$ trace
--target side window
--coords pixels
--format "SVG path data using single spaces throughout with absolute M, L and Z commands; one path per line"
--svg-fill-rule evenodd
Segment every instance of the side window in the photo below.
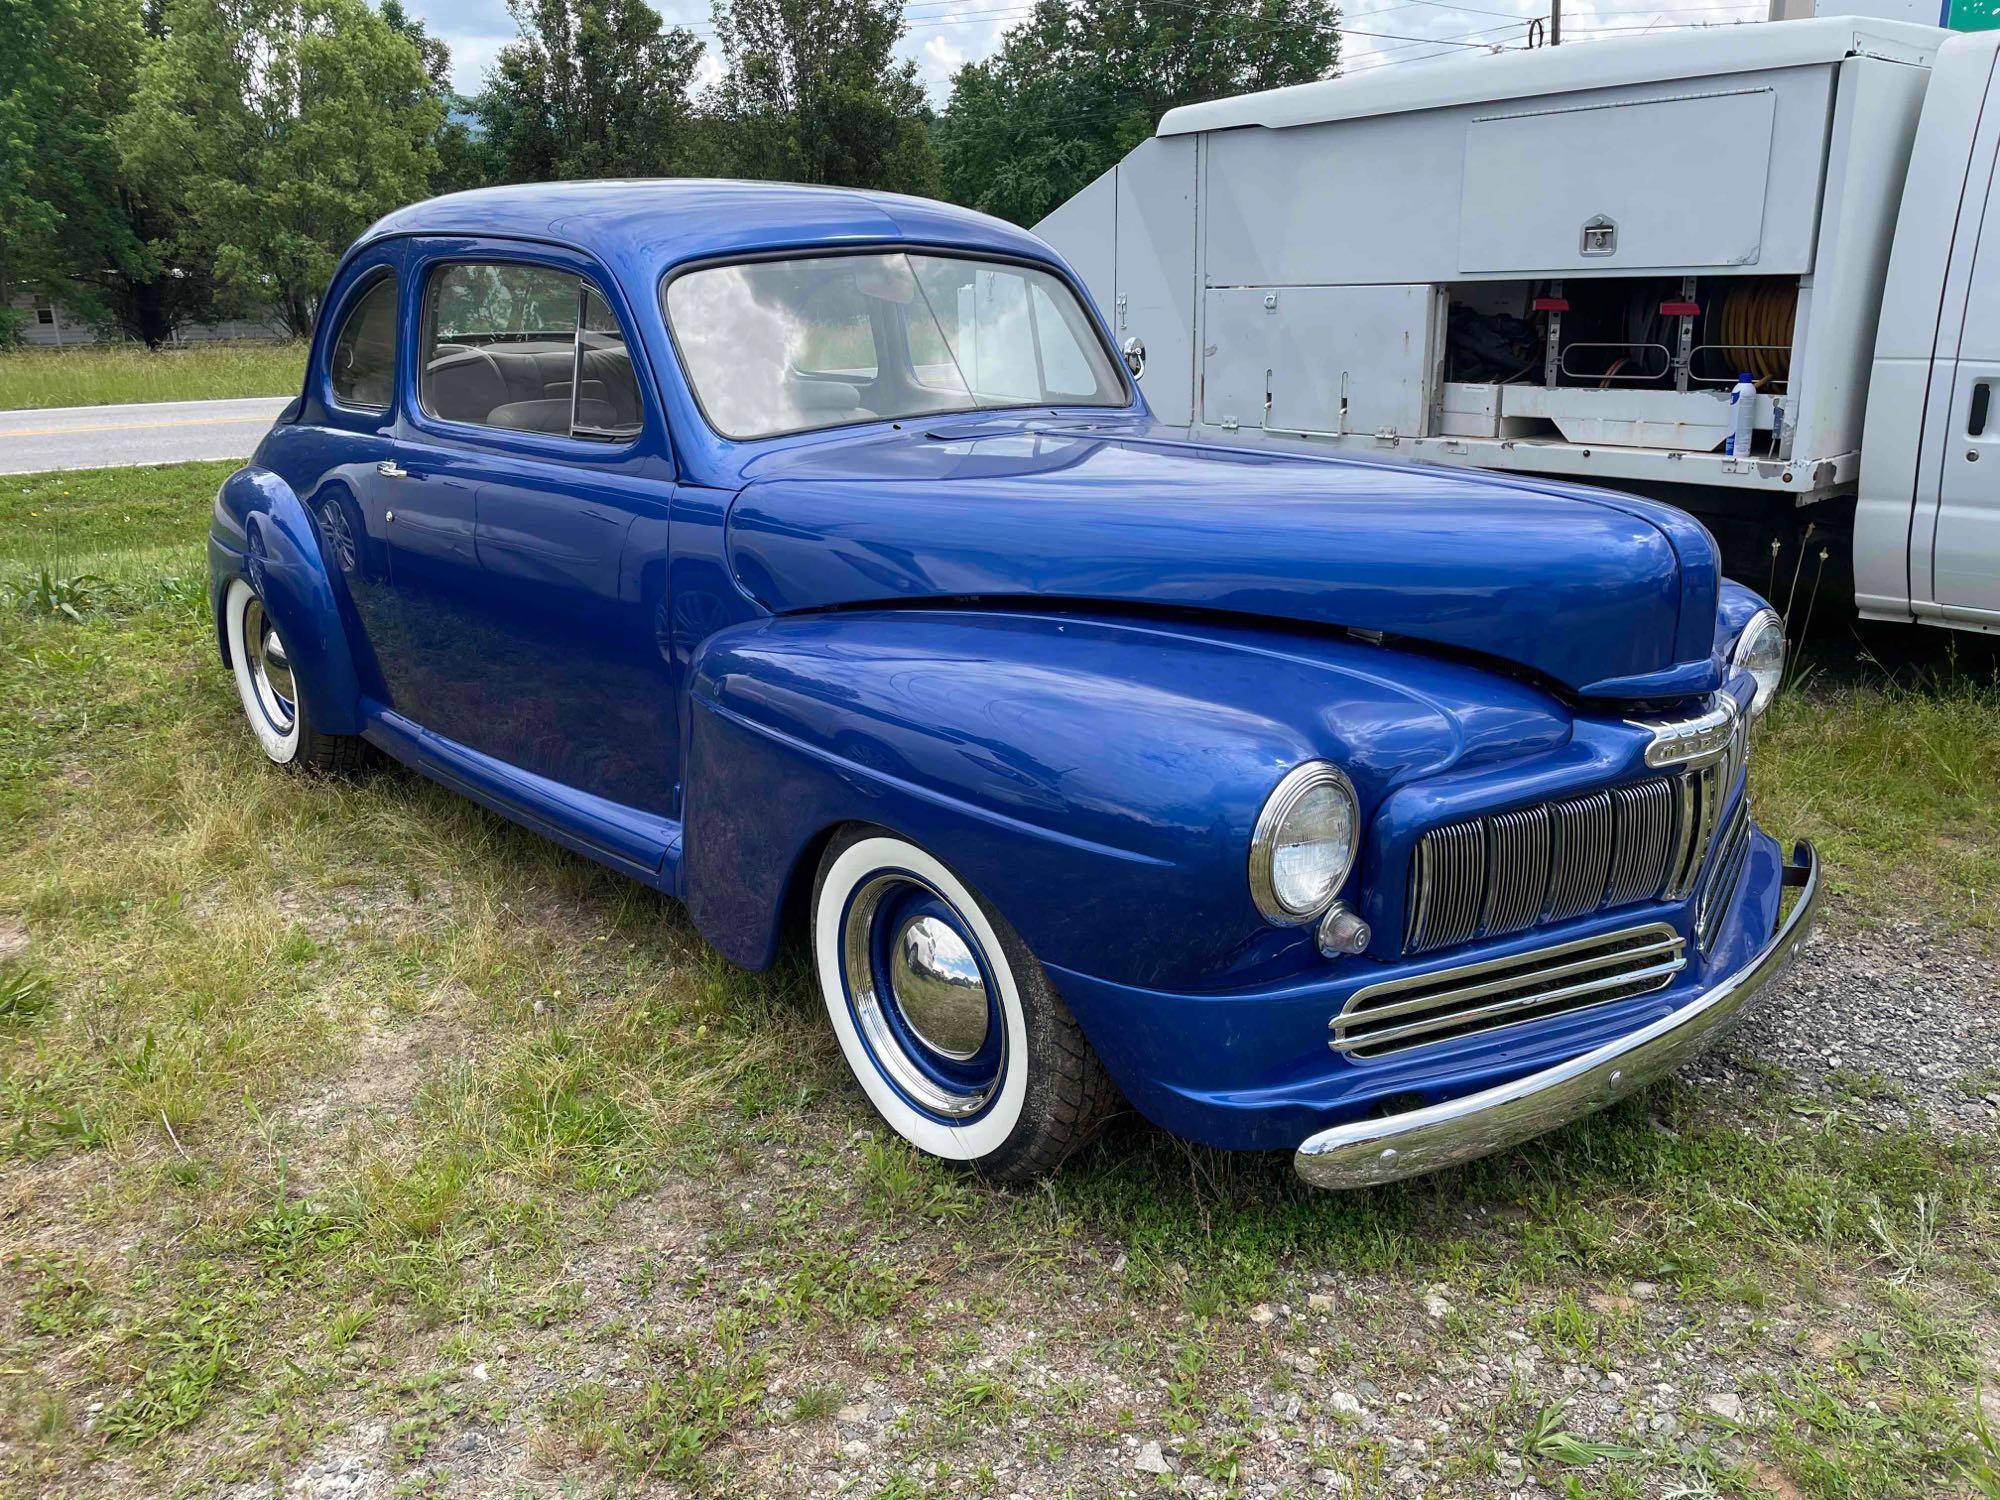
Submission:
M 333 399 L 342 406 L 383 411 L 390 405 L 394 371 L 396 311 L 396 281 L 393 274 L 383 274 L 352 302 L 332 348 L 329 360 L 329 376 Z
M 597 290 L 577 276 L 532 265 L 482 262 L 444 265 L 428 281 L 419 389 L 424 409 L 438 418 L 499 428 L 606 441 L 627 439 L 640 431 L 642 409 L 637 380 L 621 329 Z

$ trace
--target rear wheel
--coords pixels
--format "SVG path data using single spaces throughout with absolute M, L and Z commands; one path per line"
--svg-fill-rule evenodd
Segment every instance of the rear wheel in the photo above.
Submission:
M 860 829 L 837 838 L 822 859 L 812 901 L 812 946 L 820 989 L 845 1058 L 879 1114 L 905 1141 L 934 1156 L 968 1164 L 997 1181 L 1022 1181 L 1044 1174 L 1093 1137 L 1117 1095 L 1072 1015 L 1025 944 L 1001 916 L 940 861 L 912 843 L 878 830 Z
M 246 716 L 263 751 L 274 764 L 331 771 L 352 769 L 361 763 L 365 744 L 357 737 L 326 734 L 316 729 L 292 667 L 291 654 L 277 626 L 248 582 L 240 577 L 231 581 L 224 602 L 224 628 L 232 669 Z

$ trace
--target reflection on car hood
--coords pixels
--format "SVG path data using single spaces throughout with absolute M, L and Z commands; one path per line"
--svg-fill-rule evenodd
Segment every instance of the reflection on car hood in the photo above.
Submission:
M 770 453 L 751 465 L 730 513 L 730 556 L 741 586 L 775 614 L 861 604 L 972 597 L 1097 602 L 1197 609 L 1389 633 L 1513 662 L 1585 697 L 1663 698 L 1710 690 L 1718 575 L 1714 544 L 1701 527 L 1673 508 L 1588 489 L 1451 470 L 1188 444 L 1126 417 L 1081 420 L 942 418 L 925 429 L 849 437 Z

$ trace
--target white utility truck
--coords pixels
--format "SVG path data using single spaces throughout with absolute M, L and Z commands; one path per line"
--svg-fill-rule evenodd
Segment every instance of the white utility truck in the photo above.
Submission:
M 1710 522 L 1743 577 L 1785 603 L 1848 578 L 1862 615 L 2000 632 L 2000 175 L 2000 36 L 1846 17 L 1706 29 L 1392 68 L 1172 110 L 1149 140 L 1036 227 L 1071 260 L 1106 313 L 1159 419 L 1212 439 L 1476 466 L 1588 481 L 1674 500 Z

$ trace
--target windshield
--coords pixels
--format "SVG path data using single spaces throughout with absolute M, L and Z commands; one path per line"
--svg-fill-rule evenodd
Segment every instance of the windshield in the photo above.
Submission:
M 691 383 L 711 425 L 730 439 L 757 438 L 865 421 L 1000 407 L 1057 405 L 1126 406 L 1127 391 L 1093 324 L 1065 282 L 1049 272 L 1020 265 L 916 253 L 893 252 L 757 261 L 692 270 L 673 279 L 665 290 L 666 313 Z

